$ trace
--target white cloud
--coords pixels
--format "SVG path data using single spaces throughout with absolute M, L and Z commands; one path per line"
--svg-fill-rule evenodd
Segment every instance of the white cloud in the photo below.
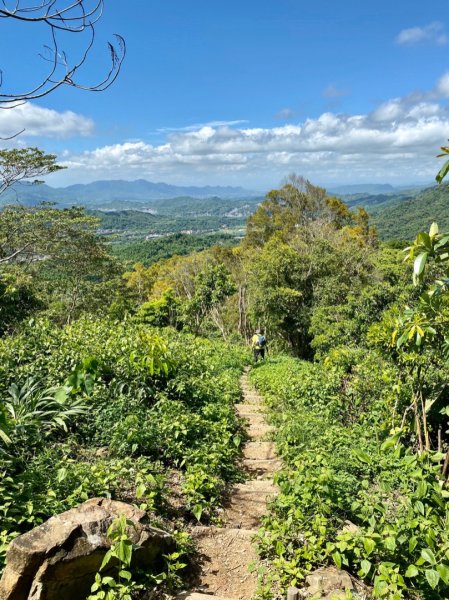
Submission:
M 247 123 L 249 121 L 240 119 L 236 120 L 224 121 L 216 120 L 204 123 L 195 124 L 181 127 L 165 127 L 156 129 L 157 133 L 166 133 L 182 131 L 188 132 L 191 131 L 195 131 L 202 128 L 210 126 L 210 127 L 233 126 Z
M 290 171 L 294 170 L 314 181 L 325 184 L 338 182 L 387 181 L 402 183 L 432 180 L 440 164 L 434 157 L 449 135 L 449 113 L 446 100 L 449 96 L 449 73 L 445 73 L 430 91 L 416 91 L 406 96 L 384 101 L 367 114 L 346 114 L 328 111 L 316 117 L 272 127 L 248 127 L 239 122 L 227 122 L 217 121 L 169 131 L 163 142 L 154 144 L 135 139 L 78 153 L 67 150 L 62 153 L 61 162 L 70 169 L 52 177 L 53 184 L 100 179 L 120 178 L 129 179 L 143 178 L 183 183 L 236 183 L 260 189 L 278 182 Z M 90 121 L 72 113 L 68 119 L 49 110 L 54 119 L 52 131 L 59 133 L 73 130 L 89 132 L 93 126 Z M 52 124 L 47 118 L 47 128 Z
M 315 181 L 402 180 L 430 179 L 438 168 L 434 155 L 449 134 L 449 113 L 436 102 L 422 101 L 412 104 L 408 100 L 398 98 L 385 103 L 369 114 L 349 115 L 327 112 L 316 118 L 299 123 L 270 128 L 240 128 L 206 126 L 194 131 L 171 133 L 163 144 L 154 145 L 139 141 L 101 147 L 78 155 L 65 155 L 63 162 L 75 174 L 82 174 L 83 180 L 116 177 L 133 178 L 142 177 L 194 182 L 226 182 L 232 178 L 232 173 L 238 173 L 242 183 L 247 182 L 259 190 L 268 177 L 278 181 L 287 171 L 296 170 Z
M 396 38 L 396 43 L 403 45 L 414 45 L 427 42 L 442 46 L 449 43 L 449 38 L 445 31 L 444 24 L 438 21 L 435 21 L 426 26 L 420 27 L 414 27 L 402 30 Z
M 67 138 L 73 136 L 88 136 L 94 132 L 94 122 L 88 118 L 70 111 L 58 112 L 54 110 L 41 107 L 32 103 L 26 103 L 11 109 L 0 109 L 0 137 L 5 138 L 15 134 L 20 131 L 25 130 L 24 135 L 27 137 L 32 137 Z
M 435 89 L 436 94 L 440 97 L 447 98 L 449 98 L 449 72 L 447 72 L 440 78 Z

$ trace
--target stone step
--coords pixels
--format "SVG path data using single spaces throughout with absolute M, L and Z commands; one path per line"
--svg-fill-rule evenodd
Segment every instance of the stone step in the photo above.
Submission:
M 201 592 L 201 598 L 197 596 L 190 600 L 211 600 L 211 595 L 230 600 L 248 600 L 254 596 L 257 588 L 257 577 L 256 572 L 250 573 L 247 566 L 258 558 L 252 543 L 252 539 L 256 531 L 238 528 L 194 527 L 191 533 L 197 547 L 201 564 L 201 585 L 196 588 L 196 592 Z
M 251 481 L 235 486 L 232 491 L 229 503 L 224 509 L 223 515 L 226 526 L 232 528 L 237 527 L 246 529 L 257 528 L 261 522 L 261 518 L 267 511 L 267 503 L 277 495 L 278 491 L 277 487 L 270 481 L 266 480 L 251 480 Z
M 265 440 L 275 429 L 271 426 L 264 423 L 250 423 L 247 429 L 247 432 L 250 438 L 255 441 L 261 440 Z
M 275 458 L 273 459 L 244 459 L 243 464 L 246 471 L 252 476 L 256 476 L 271 475 L 281 469 L 282 463 L 279 459 Z
M 245 395 L 242 401 L 246 404 L 250 404 L 256 406 L 263 406 L 263 403 L 260 397 L 251 395 Z
M 239 415 L 243 418 L 247 420 L 250 424 L 266 424 L 266 419 L 265 415 L 260 412 L 244 413 L 240 413 L 239 411 Z
M 240 416 L 244 416 L 256 414 L 257 415 L 262 414 L 263 408 L 255 404 L 240 403 L 236 404 L 235 403 L 235 408 L 238 413 Z
M 276 450 L 274 442 L 270 441 L 250 441 L 245 444 L 244 451 L 244 459 L 250 459 L 254 460 L 256 459 L 267 460 L 276 458 Z

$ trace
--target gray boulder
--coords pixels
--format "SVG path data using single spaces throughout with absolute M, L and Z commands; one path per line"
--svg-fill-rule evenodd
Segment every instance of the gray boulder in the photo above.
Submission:
M 346 597 L 346 591 L 351 591 L 355 588 L 352 580 L 348 573 L 335 567 L 327 567 L 318 569 L 306 577 L 306 583 L 308 587 L 306 589 L 308 597 L 312 596 L 326 600 Z
M 144 568 L 154 564 L 163 554 L 172 551 L 174 543 L 170 535 L 163 531 L 149 526 L 146 522 L 146 513 L 126 503 L 96 497 L 71 510 L 51 518 L 47 522 L 12 541 L 7 554 L 7 564 L 0 583 L 0 600 L 82 600 L 88 595 L 95 576 L 110 545 L 107 539 L 107 530 L 116 517 L 123 515 L 136 526 L 129 531 L 133 542 L 141 547 L 133 554 L 133 565 Z

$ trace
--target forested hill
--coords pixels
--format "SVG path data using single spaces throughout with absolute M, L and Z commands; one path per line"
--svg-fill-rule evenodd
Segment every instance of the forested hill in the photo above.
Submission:
M 373 208 L 368 204 L 366 208 L 371 213 L 373 221 L 378 229 L 381 238 L 386 240 L 397 239 L 412 240 L 416 235 L 417 231 L 423 229 L 427 231 L 433 221 L 437 222 L 441 230 L 447 230 L 449 226 L 449 185 L 444 185 L 425 189 L 416 196 L 406 200 L 401 199 L 377 209 Z

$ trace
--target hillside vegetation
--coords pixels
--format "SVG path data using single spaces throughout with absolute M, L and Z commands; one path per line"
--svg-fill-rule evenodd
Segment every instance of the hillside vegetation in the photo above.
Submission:
M 435 226 L 417 236 L 405 263 L 403 252 L 382 244 L 363 207 L 352 208 L 304 179 L 293 175 L 281 188 L 270 191 L 248 219 L 245 236 L 237 246 L 219 245 L 155 261 L 156 247 L 144 262 L 124 264 L 98 234 L 99 221 L 79 208 L 60 210 L 49 205 L 5 207 L 0 224 L 0 321 L 3 338 L 0 344 L 1 557 L 14 536 L 93 495 L 123 499 L 142 506 L 153 523 L 174 533 L 178 550 L 166 559 L 165 573 L 132 573 L 126 586 L 128 597 L 141 598 L 151 584 L 172 591 L 185 586 L 190 562 L 196 559 L 187 529 L 221 518 L 219 510 L 230 485 L 243 477 L 238 462 L 246 435 L 232 405 L 240 399 L 238 379 L 251 354 L 246 345 L 257 326 L 266 329 L 270 360 L 252 370 L 251 378 L 265 398 L 283 468 L 276 477 L 281 491 L 265 519 L 258 540 L 261 599 L 284 595 L 289 585 L 302 585 L 307 574 L 320 565 L 336 565 L 371 587 L 374 598 L 428 600 L 449 597 L 448 477 L 449 457 L 447 376 L 449 349 L 448 237 Z
M 126 262 L 133 264 L 136 263 L 142 263 L 146 266 L 150 265 L 173 256 L 182 256 L 207 249 L 214 246 L 232 246 L 237 245 L 238 239 L 226 233 L 215 233 L 207 235 L 178 234 L 169 235 L 148 240 L 117 244 L 112 247 L 112 251 L 120 258 Z
M 428 230 L 432 222 L 438 222 L 443 230 L 449 229 L 449 185 L 443 185 L 436 187 L 428 188 L 412 198 L 397 200 L 389 206 L 384 206 L 380 209 L 371 211 L 373 222 L 378 229 L 382 240 L 397 239 L 412 240 L 420 228 Z

